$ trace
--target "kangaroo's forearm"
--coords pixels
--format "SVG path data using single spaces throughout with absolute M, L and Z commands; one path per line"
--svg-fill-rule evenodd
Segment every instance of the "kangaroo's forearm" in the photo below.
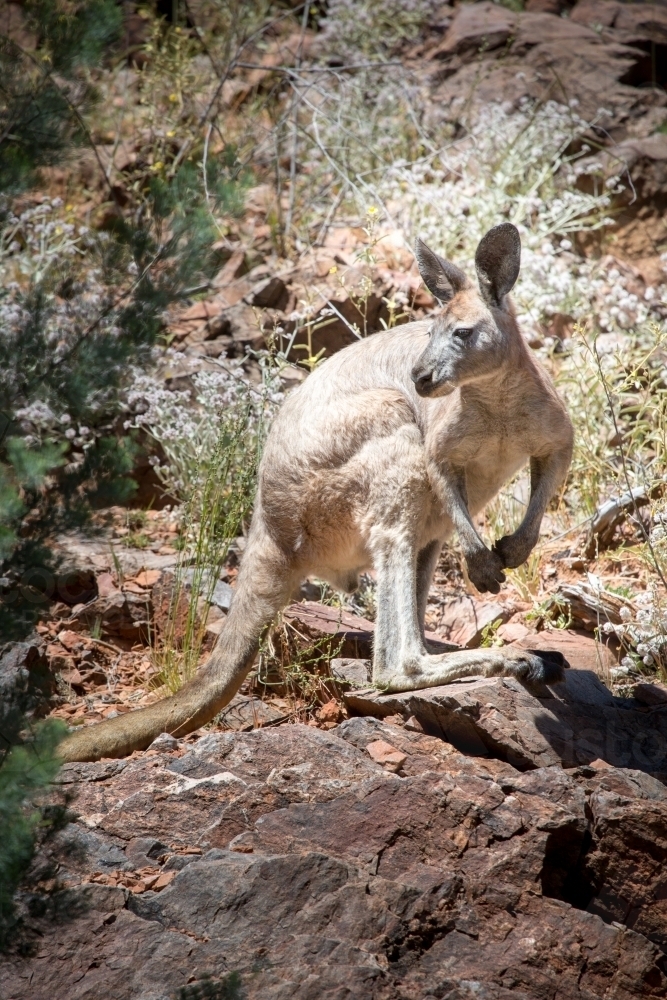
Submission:
M 465 468 L 448 465 L 443 469 L 437 468 L 434 463 L 429 469 L 429 476 L 432 487 L 443 511 L 451 520 L 458 535 L 464 555 L 467 557 L 486 547 L 479 535 L 469 512 Z
M 531 479 L 531 496 L 526 513 L 521 523 L 514 533 L 501 539 L 495 544 L 494 549 L 500 555 L 506 568 L 512 568 L 520 565 L 526 560 L 538 541 L 541 524 L 548 505 L 562 485 L 567 475 L 571 457 L 571 449 L 569 445 L 545 456 L 531 457 L 530 463 Z

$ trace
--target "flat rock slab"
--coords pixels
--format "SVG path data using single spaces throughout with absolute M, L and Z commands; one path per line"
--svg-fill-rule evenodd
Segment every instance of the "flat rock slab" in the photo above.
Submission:
M 516 648 L 543 650 L 556 650 L 561 652 L 571 667 L 601 673 L 618 664 L 618 654 L 609 641 L 603 643 L 595 640 L 591 635 L 575 629 L 553 629 L 524 636 L 510 644 Z
M 305 601 L 288 606 L 283 613 L 285 619 L 297 625 L 302 632 L 315 640 L 330 637 L 332 648 L 340 658 L 367 659 L 371 658 L 375 623 L 336 607 L 324 605 L 313 601 Z M 425 634 L 432 652 L 436 653 L 451 648 L 443 636 L 427 631 Z
M 467 594 L 448 602 L 438 625 L 443 638 L 447 641 L 466 648 L 476 648 L 482 643 L 485 629 L 507 622 L 511 615 L 511 611 L 500 604 L 492 601 L 480 601 Z
M 597 766 L 565 771 L 554 766 L 521 773 L 505 762 L 466 757 L 441 739 L 371 718 L 352 718 L 328 733 L 297 724 L 245 733 L 211 733 L 190 746 L 176 741 L 126 760 L 64 766 L 60 779 L 74 795 L 78 818 L 45 845 L 34 868 L 56 872 L 56 891 L 26 893 L 22 936 L 0 963 L 0 996 L 5 1000 L 176 1000 L 187 985 L 189 996 L 206 996 L 230 971 L 238 971 L 246 1000 L 510 1000 L 666 997 L 662 950 L 667 944 L 664 864 L 667 853 L 667 789 L 642 772 Z M 378 743 L 386 749 L 379 764 Z
M 466 754 L 499 758 L 522 770 L 553 765 L 572 767 L 601 760 L 618 767 L 630 767 L 667 779 L 667 705 L 646 706 L 633 699 L 614 698 L 592 670 L 567 670 L 564 683 L 534 693 L 514 678 L 473 678 L 443 686 L 396 694 L 382 694 L 373 689 L 345 693 L 347 707 L 356 714 L 381 718 L 397 714 L 407 718 L 413 715 L 427 732 L 445 739 Z
M 217 722 L 226 729 L 243 732 L 270 725 L 275 725 L 286 720 L 286 714 L 270 703 L 254 697 L 237 694 L 231 701 L 217 716 Z

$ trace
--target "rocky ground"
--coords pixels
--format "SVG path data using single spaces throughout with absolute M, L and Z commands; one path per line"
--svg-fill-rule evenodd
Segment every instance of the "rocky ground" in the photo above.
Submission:
M 254 672 L 230 707 L 208 727 L 180 741 L 165 734 L 131 759 L 64 766 L 58 782 L 73 819 L 39 854 L 22 898 L 23 935 L 0 965 L 0 997 L 12 1000 L 70 997 L 79 1000 L 193 1000 L 237 970 L 247 998 L 449 1000 L 667 997 L 667 888 L 663 871 L 667 847 L 667 690 L 657 678 L 629 674 L 617 644 L 601 641 L 600 624 L 622 622 L 626 588 L 646 586 L 647 566 L 631 549 L 598 551 L 592 528 L 562 538 L 553 526 L 542 554 L 538 602 L 511 584 L 495 599 L 481 599 L 467 584 L 454 551 L 444 552 L 426 614 L 430 643 L 445 640 L 471 648 L 490 642 L 561 651 L 570 663 L 566 683 L 535 692 L 509 679 L 479 680 L 398 696 L 383 696 L 369 688 L 373 599 L 357 595 L 348 605 L 326 604 L 312 581 L 284 617 L 292 648 L 309 651 L 310 682 Z M 639 295 L 665 281 L 667 15 L 665 6 L 582 0 L 573 8 L 557 0 L 530 0 L 521 13 L 487 2 L 443 8 L 439 20 L 402 57 L 428 88 L 433 114 L 454 122 L 467 100 L 578 100 L 581 113 L 592 118 L 605 101 L 598 135 L 610 162 L 622 157 L 634 179 L 604 248 L 631 276 Z M 149 703 L 162 694 L 154 652 L 181 543 L 181 523 L 145 468 L 139 497 L 147 512 L 118 508 L 97 538 L 70 537 L 57 540 L 66 567 L 32 640 L 4 651 L 0 664 L 0 700 L 9 711 L 33 681 L 45 694 L 38 711 L 84 726 Z M 394 300 L 411 317 L 422 316 L 434 303 L 419 285 L 405 249 L 388 241 L 363 311 L 334 278 L 344 268 L 352 288 L 366 236 L 356 226 L 336 224 L 298 262 L 277 258 L 270 238 L 271 187 L 254 187 L 227 260 L 211 289 L 170 316 L 169 334 L 187 362 L 166 381 L 177 388 L 195 372 L 263 347 L 277 329 L 314 354 L 331 354 L 352 340 L 351 323 L 376 332 Z M 295 61 L 287 38 L 256 55 L 265 68 L 234 72 L 225 99 L 235 108 L 274 81 L 271 68 Z M 224 625 L 243 545 L 238 539 L 207 613 L 206 652 Z M 107 150 L 118 185 L 131 177 L 139 152 L 124 141 Z M 556 594 L 568 603 L 568 627 L 555 629 L 539 607 Z M 547 329 L 531 331 L 536 345 L 561 336 L 571 320 L 557 315 Z M 607 545 L 624 525 L 613 518 L 598 523 Z M 311 306 L 305 327 L 294 317 L 307 299 Z M 581 240 L 581 250 L 600 251 L 592 234 Z M 294 365 L 286 374 L 293 385 L 306 375 Z M 76 203 L 86 221 L 100 208 Z
M 22 957 L 11 958 L 0 970 L 0 992 L 9 1000 L 58 996 L 144 1000 L 174 997 L 180 988 L 238 971 L 247 997 L 505 998 L 665 996 L 664 949 L 667 933 L 664 905 L 664 858 L 667 847 L 667 794 L 662 783 L 639 769 L 612 766 L 601 759 L 574 767 L 536 766 L 524 758 L 522 770 L 500 759 L 460 753 L 440 737 L 424 734 L 416 716 L 385 719 L 352 717 L 327 733 L 298 723 L 240 733 L 216 732 L 188 742 L 162 736 L 151 749 L 128 760 L 65 766 L 60 781 L 76 793 L 77 820 L 63 831 L 40 862 L 57 866 L 59 885 L 31 915 Z

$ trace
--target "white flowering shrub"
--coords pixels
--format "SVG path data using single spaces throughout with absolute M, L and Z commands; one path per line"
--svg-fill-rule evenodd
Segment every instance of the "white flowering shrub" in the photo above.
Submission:
M 229 447 L 234 450 L 235 459 L 230 468 L 231 473 L 248 461 L 248 456 L 259 450 L 271 419 L 283 397 L 282 385 L 278 369 L 267 354 L 258 357 L 263 380 L 257 385 L 251 383 L 240 365 L 230 360 L 220 364 L 217 370 L 200 370 L 192 374 L 193 391 L 169 389 L 157 375 L 137 370 L 128 393 L 128 404 L 134 415 L 125 425 L 144 429 L 160 444 L 164 459 L 153 458 L 154 467 L 167 492 L 182 501 L 187 500 L 198 487 L 206 474 L 225 427 L 230 427 Z M 186 356 L 170 351 L 170 362 L 174 365 L 187 364 Z M 232 435 L 231 428 L 238 428 Z
M 428 112 L 418 112 L 425 99 L 415 82 L 398 70 L 387 80 L 362 71 L 351 78 L 334 78 L 303 94 L 304 132 L 309 141 L 304 155 L 307 171 L 301 183 L 310 187 L 305 222 L 310 223 L 317 211 L 316 185 L 322 190 L 326 176 L 341 186 L 345 202 L 362 217 L 370 204 L 381 205 L 387 225 L 400 231 L 409 248 L 418 234 L 437 251 L 470 268 L 477 244 L 487 230 L 505 220 L 518 226 L 522 239 L 522 270 L 513 294 L 520 322 L 530 336 L 558 312 L 581 321 L 593 319 L 601 331 L 630 330 L 661 313 L 661 302 L 667 292 L 665 286 L 639 289 L 632 271 L 609 256 L 598 261 L 581 257 L 574 249 L 572 234 L 602 228 L 610 223 L 611 196 L 622 191 L 620 177 L 602 177 L 602 169 L 585 140 L 592 125 L 578 114 L 575 107 L 549 102 L 538 107 L 526 99 L 518 109 L 490 103 L 477 110 L 462 139 L 450 139 L 451 127 L 430 125 Z M 588 175 L 594 194 L 582 190 L 581 176 Z M 328 218 L 329 203 L 319 202 L 320 217 Z
M 446 256 L 472 266 L 476 245 L 487 230 L 503 220 L 516 224 L 522 236 L 522 269 L 513 295 L 520 322 L 530 330 L 555 313 L 564 313 L 580 321 L 594 316 L 600 329 L 628 328 L 647 321 L 660 290 L 649 287 L 643 299 L 627 288 L 630 276 L 611 265 L 611 257 L 598 262 L 583 259 L 574 252 L 570 234 L 597 229 L 609 223 L 610 192 L 621 189 L 618 179 L 600 187 L 597 194 L 584 193 L 575 186 L 583 173 L 598 169 L 585 156 L 590 147 L 581 144 L 590 126 L 573 108 L 550 102 L 534 108 L 526 100 L 519 110 L 507 111 L 500 105 L 486 104 L 464 138 L 415 163 L 394 164 L 377 185 L 378 194 L 411 243 L 417 234 Z M 566 152 L 576 142 L 581 148 L 576 158 Z
M 626 655 L 621 662 L 620 676 L 636 673 L 639 660 L 649 673 L 659 670 L 663 676 L 667 673 L 667 598 L 662 587 L 656 586 L 635 595 L 633 599 L 634 613 L 628 608 L 622 608 L 620 614 L 622 619 L 621 623 L 606 622 L 601 629 L 607 635 L 615 635 L 625 647 L 634 650 L 635 658 Z
M 415 39 L 420 30 L 440 5 L 437 0 L 328 0 L 326 17 L 321 20 L 323 48 L 327 53 L 348 59 L 352 62 L 358 61 L 360 55 L 372 56 L 392 51 L 398 44 Z
M 9 208 L 0 232 L 0 271 L 3 287 L 24 277 L 37 282 L 44 277 L 50 265 L 64 257 L 70 258 L 82 253 L 82 244 L 89 232 L 87 227 L 77 224 L 71 212 L 71 206 L 65 206 L 61 197 L 43 199 L 40 203 L 25 209 L 17 215 Z
M 114 308 L 114 288 L 102 281 L 101 254 L 109 239 L 105 233 L 91 236 L 87 227 L 74 223 L 61 198 L 46 199 L 17 216 L 9 212 L 0 233 L 0 279 L 4 293 L 0 300 L 0 397 L 12 414 L 25 446 L 31 450 L 47 445 L 67 452 L 69 472 L 82 465 L 85 454 L 96 442 L 86 421 L 95 423 L 97 437 L 109 431 L 114 417 L 114 391 L 126 368 L 125 352 L 119 348 L 122 335 L 118 313 Z M 75 372 L 73 363 L 75 354 L 87 355 L 90 366 Z M 95 380 L 99 366 L 103 367 L 105 377 Z

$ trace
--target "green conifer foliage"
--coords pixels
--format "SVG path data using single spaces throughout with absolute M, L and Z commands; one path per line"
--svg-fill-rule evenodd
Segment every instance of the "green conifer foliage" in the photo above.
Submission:
M 0 268 L 23 253 L 29 273 L 0 289 L 0 636 L 19 639 L 43 609 L 54 567 L 50 544 L 60 531 L 85 524 L 93 509 L 127 501 L 135 487 L 131 476 L 137 445 L 123 428 L 120 404 L 132 367 L 146 365 L 161 332 L 165 308 L 214 274 L 220 263 L 212 249 L 216 237 L 210 205 L 238 206 L 245 182 L 235 180 L 233 163 L 207 164 L 208 202 L 204 196 L 200 163 L 186 157 L 173 176 L 151 176 L 137 198 L 122 209 L 112 190 L 104 228 L 71 238 L 47 236 L 61 231 L 56 219 L 43 214 L 31 218 L 15 197 L 39 179 L 39 168 L 66 163 L 80 144 L 92 144 L 88 123 L 96 98 L 89 70 L 111 55 L 120 24 L 120 8 L 114 0 L 25 0 L 25 25 L 34 40 L 33 48 L 23 48 L 12 38 L 0 38 Z M 39 249 L 48 238 L 55 240 L 53 253 Z M 37 248 L 30 258 L 31 238 Z
M 38 799 L 56 775 L 59 765 L 56 753 L 57 744 L 66 731 L 65 725 L 57 720 L 50 720 L 36 728 L 33 739 L 21 745 L 14 745 L 0 760 L 0 950 L 9 943 L 16 928 L 14 894 L 33 858 L 36 837 L 43 837 L 60 825 L 63 818 L 61 811 L 39 803 Z
M 36 38 L 35 49 L 24 48 L 14 39 L 0 36 L 0 193 L 25 189 L 34 180 L 36 168 L 59 163 L 73 146 L 86 141 L 87 131 L 83 116 L 90 110 L 95 98 L 94 91 L 79 72 L 83 67 L 95 65 L 119 33 L 122 9 L 112 0 L 25 0 L 22 8 L 27 32 Z

